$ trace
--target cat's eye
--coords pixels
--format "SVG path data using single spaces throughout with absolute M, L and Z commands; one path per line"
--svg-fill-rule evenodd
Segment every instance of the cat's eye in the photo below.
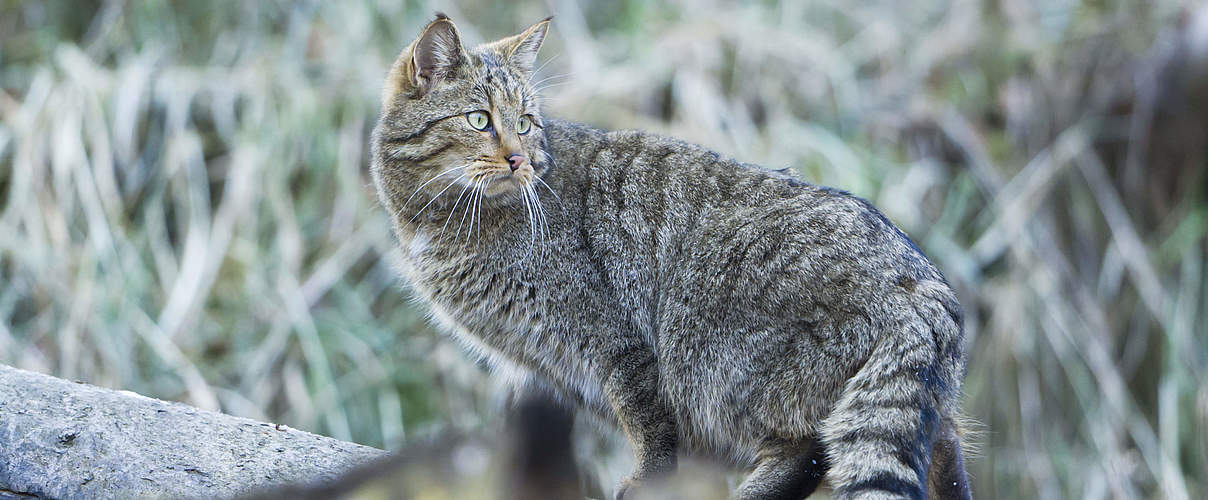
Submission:
M 516 130 L 518 134 L 522 135 L 526 134 L 531 130 L 532 124 L 532 119 L 530 115 L 523 115 L 519 117 L 516 123 Z
M 487 130 L 490 126 L 489 114 L 485 111 L 473 111 L 466 114 L 467 122 L 474 128 L 481 131 Z

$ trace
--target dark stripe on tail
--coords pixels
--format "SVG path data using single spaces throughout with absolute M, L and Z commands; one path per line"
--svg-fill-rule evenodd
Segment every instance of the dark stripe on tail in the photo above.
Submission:
M 880 491 L 909 498 L 913 500 L 925 500 L 924 492 L 919 484 L 913 483 L 902 479 L 888 473 L 879 473 L 869 478 L 846 486 L 846 488 L 852 491 L 866 492 L 871 491 Z

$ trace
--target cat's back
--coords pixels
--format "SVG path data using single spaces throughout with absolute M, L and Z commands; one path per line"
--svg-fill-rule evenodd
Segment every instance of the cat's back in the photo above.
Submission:
M 662 135 L 638 130 L 606 131 L 571 122 L 550 119 L 546 131 L 559 185 L 588 207 L 583 216 L 638 226 L 645 225 L 665 234 L 655 244 L 677 244 L 679 252 L 690 252 L 693 260 L 726 275 L 768 275 L 795 261 L 813 274 L 812 264 L 827 263 L 827 269 L 816 269 L 824 275 L 889 273 L 876 281 L 943 279 L 911 239 L 872 204 L 847 192 L 806 182 L 786 168 L 775 170 L 737 161 L 704 147 Z M 693 245 L 712 256 L 693 252 Z M 664 233 L 678 233 L 675 239 Z

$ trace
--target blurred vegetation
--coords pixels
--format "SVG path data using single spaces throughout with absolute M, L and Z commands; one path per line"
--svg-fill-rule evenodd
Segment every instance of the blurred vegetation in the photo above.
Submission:
M 969 367 L 964 408 L 979 425 L 980 453 L 969 463 L 979 498 L 1205 498 L 1208 487 L 1208 291 L 1205 253 L 1208 249 L 1208 9 L 1180 1 L 1070 0 L 713 2 L 684 0 L 518 3 L 476 0 L 447 5 L 424 2 L 30 2 L 0 0 L 0 362 L 390 448 L 449 427 L 473 430 L 494 420 L 498 388 L 451 343 L 432 331 L 391 268 L 392 237 L 366 174 L 367 135 L 376 118 L 380 83 L 395 55 L 439 9 L 454 18 L 468 44 L 499 38 L 554 13 L 553 33 L 543 51 L 547 114 L 613 128 L 636 127 L 682 136 L 748 162 L 797 168 L 811 181 L 848 189 L 880 205 L 946 271 L 967 310 Z M 626 470 L 624 447 L 602 438 L 598 475 L 610 485 Z

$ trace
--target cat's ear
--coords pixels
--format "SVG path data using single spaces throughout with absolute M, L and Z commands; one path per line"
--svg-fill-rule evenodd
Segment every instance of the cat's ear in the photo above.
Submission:
M 552 15 L 535 24 L 520 34 L 503 39 L 496 42 L 499 51 L 513 65 L 526 73 L 532 72 L 535 66 L 538 52 L 542 44 L 552 20 Z
M 465 62 L 466 54 L 461 44 L 457 28 L 445 14 L 438 13 L 437 18 L 426 27 L 416 40 L 403 50 L 392 67 L 383 90 L 383 105 L 388 104 L 396 95 L 407 94 L 412 97 L 419 97 L 431 90 L 437 83 L 452 76 L 458 67 Z

